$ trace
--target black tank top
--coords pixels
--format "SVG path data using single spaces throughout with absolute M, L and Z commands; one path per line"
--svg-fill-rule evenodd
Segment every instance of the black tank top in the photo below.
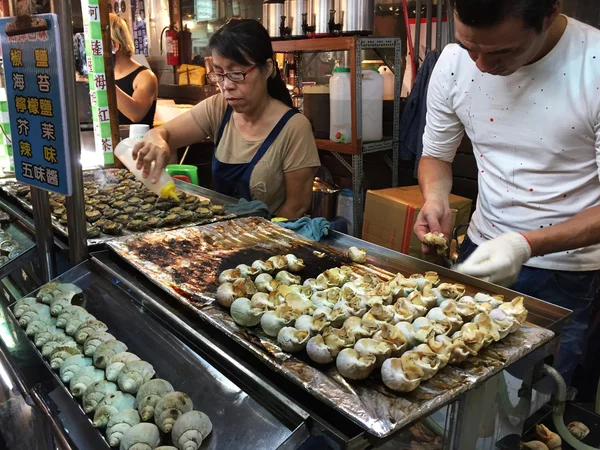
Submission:
M 141 66 L 122 78 L 115 81 L 116 85 L 128 95 L 132 97 L 134 90 L 133 85 L 134 81 L 138 74 L 145 70 L 149 70 L 145 67 Z M 149 110 L 143 119 L 136 123 L 143 124 L 148 124 L 152 129 L 157 102 L 155 98 Z M 119 111 L 118 110 L 119 125 L 128 125 L 134 123 Z

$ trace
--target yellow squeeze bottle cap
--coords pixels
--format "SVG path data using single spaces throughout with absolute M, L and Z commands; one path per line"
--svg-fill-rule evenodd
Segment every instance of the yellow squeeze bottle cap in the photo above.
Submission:
M 170 181 L 164 185 L 161 189 L 160 194 L 161 197 L 172 198 L 178 201 L 179 201 L 179 199 L 175 191 L 176 187 L 173 181 Z

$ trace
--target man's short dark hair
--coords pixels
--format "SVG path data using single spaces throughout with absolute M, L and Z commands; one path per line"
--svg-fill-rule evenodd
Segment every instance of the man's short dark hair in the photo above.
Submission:
M 455 10 L 461 22 L 468 26 L 479 28 L 486 28 L 495 26 L 508 19 L 521 17 L 526 26 L 533 28 L 536 32 L 540 33 L 543 28 L 544 19 L 552 13 L 554 7 L 558 0 L 452 0 L 454 4 Z

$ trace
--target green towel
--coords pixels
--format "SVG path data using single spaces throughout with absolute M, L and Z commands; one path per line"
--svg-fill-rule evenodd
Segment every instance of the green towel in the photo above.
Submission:
M 318 241 L 324 236 L 328 234 L 330 222 L 323 218 L 314 218 L 304 217 L 293 221 L 281 222 L 277 222 L 278 225 L 291 230 L 307 238 Z
M 238 204 L 228 204 L 224 205 L 224 209 L 229 212 L 239 217 L 248 216 L 262 217 L 267 219 L 271 218 L 272 214 L 267 205 L 257 200 L 249 201 L 243 198 L 238 201 Z

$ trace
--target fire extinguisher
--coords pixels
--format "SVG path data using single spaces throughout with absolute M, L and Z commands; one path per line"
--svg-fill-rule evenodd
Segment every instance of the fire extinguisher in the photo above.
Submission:
M 161 33 L 161 54 L 163 54 L 163 33 L 166 37 L 167 57 L 167 64 L 172 66 L 176 66 L 180 64 L 179 55 L 178 33 L 176 29 L 175 24 L 171 24 L 170 26 L 163 29 Z

